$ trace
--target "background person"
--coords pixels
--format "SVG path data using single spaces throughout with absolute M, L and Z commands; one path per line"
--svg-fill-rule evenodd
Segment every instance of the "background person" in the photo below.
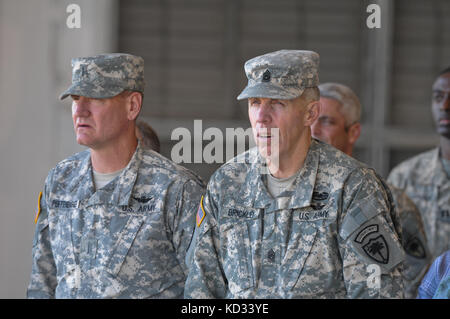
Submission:
M 433 149 L 415 156 L 397 165 L 389 174 L 388 181 L 398 187 L 403 189 L 419 209 L 423 219 L 429 247 L 433 260 L 450 248 L 450 68 L 446 68 L 437 77 L 432 86 L 431 110 L 439 138 L 439 145 Z
M 434 260 L 434 261 L 424 278 L 418 290 L 419 292 L 417 298 L 420 299 L 450 299 L 450 250 L 447 251 Z
M 136 123 L 136 135 L 142 146 L 153 150 L 158 153 L 160 153 L 160 142 L 157 134 L 155 131 L 149 124 L 142 120 L 137 120 Z
M 389 213 L 393 205 L 382 183 L 371 170 L 327 144 L 311 139 L 310 127 L 317 118 L 319 111 L 318 73 L 319 55 L 313 51 L 281 50 L 253 58 L 244 64 L 249 83 L 237 99 L 248 99 L 248 113 L 257 146 L 231 160 L 216 171 L 211 178 L 197 214 L 197 228 L 193 244 L 189 247 L 190 270 L 186 284 L 185 297 L 190 298 L 400 298 L 404 295 L 401 274 L 403 251 Z M 372 267 L 379 269 L 378 284 L 369 283 Z M 271 133 L 272 129 L 278 130 L 278 141 Z
M 321 107 L 319 116 L 312 126 L 312 136 L 335 147 L 350 156 L 352 156 L 355 143 L 359 137 L 361 132 L 360 115 L 361 117 L 361 105 L 359 100 L 355 93 L 348 87 L 339 83 L 323 83 L 319 85 Z M 397 188 L 392 185 L 389 185 L 396 207 L 396 214 L 392 215 L 397 232 L 402 236 L 402 244 L 406 254 L 403 274 L 405 281 L 405 298 L 415 298 L 417 294 L 417 289 L 431 261 L 431 256 L 427 246 L 425 233 L 422 219 L 420 213 L 415 205 L 401 189 Z
M 143 58 L 127 54 L 106 54 L 72 59 L 73 73 L 71 87 L 61 95 L 61 100 L 71 95 L 73 121 L 77 142 L 89 148 L 60 162 L 48 173 L 43 192 L 39 195 L 33 251 L 32 272 L 27 294 L 28 298 L 178 298 L 183 296 L 187 269 L 184 263 L 185 253 L 191 240 L 195 225 L 194 216 L 204 187 L 202 181 L 194 178 L 187 170 L 156 153 L 141 147 L 135 135 L 135 121 L 141 109 L 144 89 L 144 63 Z

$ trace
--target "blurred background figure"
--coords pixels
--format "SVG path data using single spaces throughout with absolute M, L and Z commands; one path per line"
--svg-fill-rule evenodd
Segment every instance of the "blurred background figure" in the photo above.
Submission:
M 316 138 L 332 145 L 348 155 L 352 156 L 355 142 L 356 143 L 361 133 L 360 114 L 361 116 L 361 104 L 355 93 L 348 87 L 342 84 L 336 83 L 324 83 L 319 85 L 321 106 L 320 113 L 318 118 L 312 127 L 312 134 Z M 402 239 L 402 244 L 406 254 L 406 260 L 404 265 L 405 293 L 405 298 L 415 298 L 419 284 L 431 260 L 431 256 L 427 247 L 426 238 L 422 219 L 418 209 L 402 190 L 397 188 L 392 185 L 388 185 L 392 193 L 396 207 L 397 215 L 392 216 L 393 221 L 397 231 Z
M 429 246 L 433 259 L 450 249 L 450 66 L 438 74 L 432 86 L 431 103 L 431 111 L 439 138 L 439 145 L 431 150 L 419 154 L 397 165 L 391 172 L 387 180 L 394 185 L 403 189 L 414 202 L 419 209 L 424 223 Z
M 148 124 L 142 120 L 138 120 L 136 124 L 136 135 L 137 137 L 140 141 L 143 147 L 151 149 L 155 151 L 156 152 L 160 153 L 160 141 L 154 129 Z
M 418 299 L 450 299 L 450 250 L 448 250 L 438 257 L 433 263 L 424 278 L 418 290 Z

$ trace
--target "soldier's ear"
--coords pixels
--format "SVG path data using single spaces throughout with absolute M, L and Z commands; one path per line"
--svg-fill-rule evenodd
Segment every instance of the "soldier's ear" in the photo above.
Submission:
M 127 99 L 127 103 L 128 119 L 131 121 L 135 120 L 139 114 L 142 106 L 142 95 L 138 92 L 131 92 Z
M 353 144 L 351 145 L 355 144 L 360 135 L 361 131 L 361 126 L 359 122 L 352 124 L 348 129 L 348 135 L 349 143 Z
M 305 118 L 305 126 L 311 126 L 317 119 L 319 115 L 320 111 L 320 103 L 318 99 L 317 101 L 313 101 L 309 103 L 306 107 Z

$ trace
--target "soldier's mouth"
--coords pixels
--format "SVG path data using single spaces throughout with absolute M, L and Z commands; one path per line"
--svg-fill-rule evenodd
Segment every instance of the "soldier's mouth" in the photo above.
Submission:
M 77 129 L 82 128 L 91 128 L 91 126 L 86 124 L 78 124 L 77 127 Z

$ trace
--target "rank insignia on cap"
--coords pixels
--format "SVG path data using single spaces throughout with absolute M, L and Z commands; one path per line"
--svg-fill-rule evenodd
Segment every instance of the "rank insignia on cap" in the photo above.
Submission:
M 262 82 L 270 82 L 271 78 L 271 74 L 269 70 L 267 69 L 263 74 L 262 78 Z
M 197 227 L 201 227 L 200 226 L 203 220 L 206 215 L 205 210 L 204 212 L 203 201 L 203 197 L 202 195 L 198 211 L 196 217 L 196 221 Z
M 42 192 L 40 192 L 38 198 L 38 202 L 36 211 L 35 220 L 34 219 L 35 224 L 37 223 L 39 216 L 41 212 L 41 207 L 40 203 L 42 195 Z

